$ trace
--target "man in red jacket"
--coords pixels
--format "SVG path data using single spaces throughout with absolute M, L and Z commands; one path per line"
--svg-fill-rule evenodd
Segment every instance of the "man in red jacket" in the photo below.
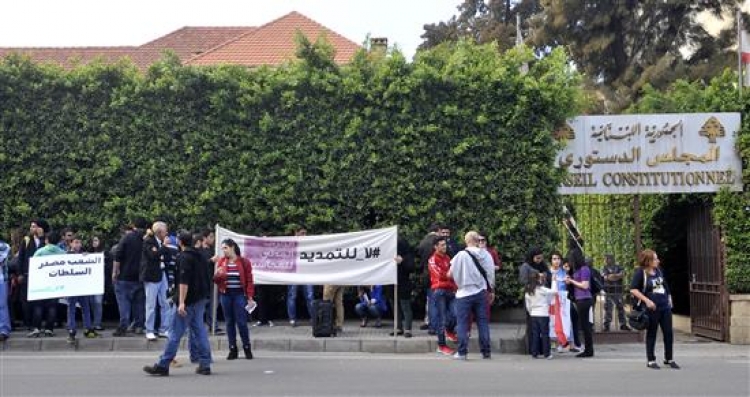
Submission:
M 455 294 L 457 287 L 454 281 L 448 274 L 450 267 L 450 257 L 447 252 L 447 244 L 446 237 L 440 237 L 435 238 L 434 251 L 428 262 L 428 266 L 430 275 L 431 287 L 437 310 L 436 316 L 437 324 L 436 332 L 438 339 L 438 353 L 450 356 L 455 352 L 446 345 L 446 339 L 456 342 L 457 338 L 454 331 L 456 323 L 455 318 L 454 304 Z

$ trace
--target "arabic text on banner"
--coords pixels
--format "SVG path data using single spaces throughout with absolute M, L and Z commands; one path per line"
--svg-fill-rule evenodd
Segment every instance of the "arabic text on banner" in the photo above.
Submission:
M 243 256 L 251 260 L 255 284 L 281 284 L 292 285 L 296 284 L 367 285 L 382 285 L 395 284 L 397 276 L 395 263 L 397 240 L 397 227 L 328 235 L 305 236 L 258 237 L 242 235 L 217 226 L 216 233 L 217 243 L 229 238 L 237 242 Z
M 28 301 L 45 299 L 78 296 L 100 295 L 104 293 L 104 257 L 102 253 L 89 254 L 66 254 L 34 257 L 30 258 L 28 284 Z

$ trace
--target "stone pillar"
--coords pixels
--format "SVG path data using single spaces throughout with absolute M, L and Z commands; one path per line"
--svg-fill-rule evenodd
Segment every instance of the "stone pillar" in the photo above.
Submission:
M 730 318 L 729 341 L 731 344 L 744 345 L 750 345 L 750 294 L 738 294 L 729 296 L 730 310 Z

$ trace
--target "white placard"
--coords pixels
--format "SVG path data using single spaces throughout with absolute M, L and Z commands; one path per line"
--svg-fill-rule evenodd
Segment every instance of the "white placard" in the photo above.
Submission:
M 395 261 L 397 253 L 397 227 L 337 234 L 306 236 L 258 237 L 242 235 L 217 226 L 216 231 L 217 248 L 224 239 L 231 238 L 238 244 L 243 256 L 249 259 L 252 264 L 255 284 L 277 284 L 298 285 L 302 284 L 359 285 L 380 285 L 397 284 L 397 271 Z
M 104 294 L 104 253 L 89 253 L 87 254 L 66 254 L 32 257 L 29 262 L 28 291 L 28 301 L 44 299 L 78 296 L 100 295 Z
M 568 176 L 558 190 L 560 194 L 614 194 L 715 192 L 724 187 L 734 191 L 742 191 L 742 163 L 735 146 L 741 120 L 740 113 L 692 113 L 688 114 L 658 114 L 581 116 L 570 120 L 556 135 L 567 138 L 567 146 L 558 154 L 555 165 L 568 171 Z

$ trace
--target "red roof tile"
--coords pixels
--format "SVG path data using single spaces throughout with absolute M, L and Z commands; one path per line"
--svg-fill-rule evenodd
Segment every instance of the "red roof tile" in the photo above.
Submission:
M 0 59 L 12 53 L 19 53 L 30 57 L 33 61 L 41 63 L 55 63 L 67 68 L 101 59 L 105 62 L 113 63 L 123 58 L 128 58 L 143 71 L 160 59 L 164 50 L 173 50 L 184 64 L 198 65 L 234 64 L 248 66 L 279 65 L 295 57 L 296 47 L 295 35 L 298 30 L 314 42 L 321 34 L 336 49 L 335 60 L 338 64 L 348 63 L 361 47 L 350 40 L 297 12 L 292 12 L 260 27 L 185 27 L 140 46 L 106 47 L 18 47 L 0 48 Z
M 348 63 L 361 46 L 305 16 L 297 12 L 292 12 L 260 27 L 253 31 L 242 35 L 224 44 L 191 59 L 186 63 L 193 65 L 235 64 L 247 66 L 278 65 L 295 58 L 296 48 L 295 33 L 300 32 L 313 42 L 322 36 L 333 46 L 336 52 L 334 58 L 335 62 L 341 64 Z
M 143 45 L 139 48 L 160 49 L 158 50 L 170 49 L 176 53 L 180 59 L 184 61 L 227 42 L 239 36 L 253 31 L 257 29 L 256 27 L 185 27 Z

